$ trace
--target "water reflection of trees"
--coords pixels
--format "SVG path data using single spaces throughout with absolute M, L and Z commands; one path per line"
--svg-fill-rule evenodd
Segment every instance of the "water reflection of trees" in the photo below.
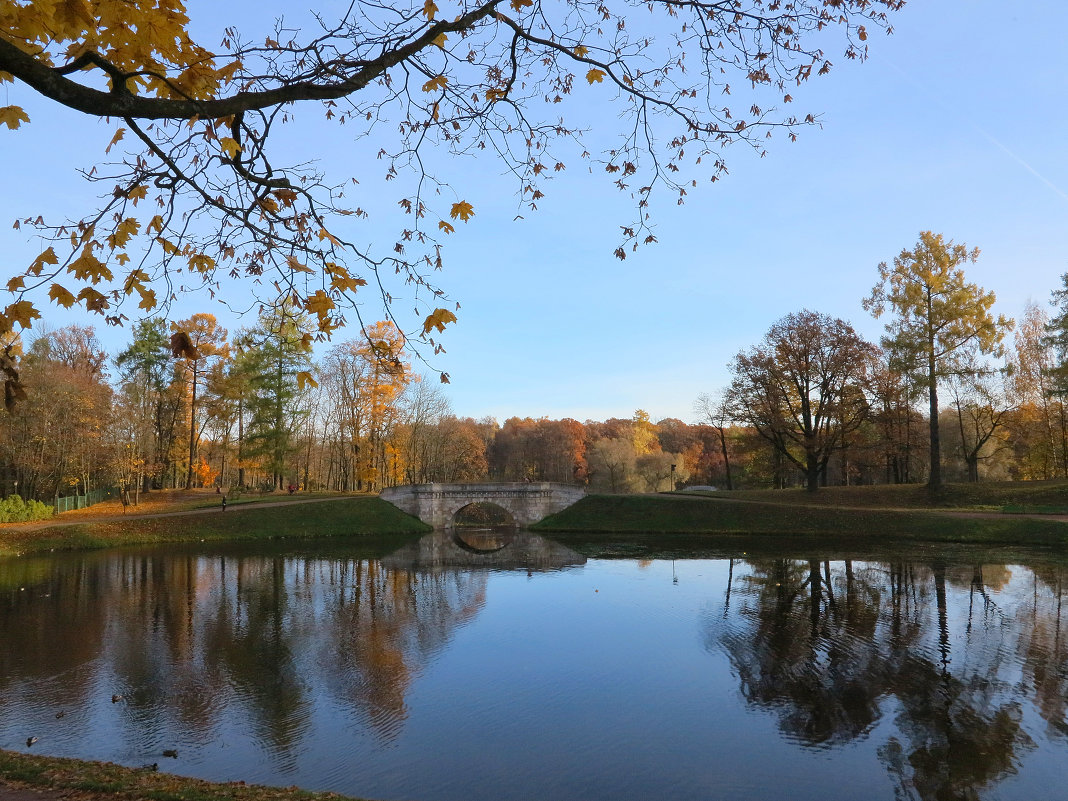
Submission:
M 739 679 L 741 693 L 749 703 L 772 712 L 785 736 L 807 747 L 832 747 L 870 735 L 881 718 L 890 717 L 894 731 L 877 749 L 902 799 L 975 799 L 982 790 L 1012 774 L 1033 743 L 1021 724 L 1025 707 L 1030 704 L 1058 737 L 1067 734 L 1068 649 L 1061 634 L 1062 567 L 1036 569 L 1030 591 L 997 592 L 1014 579 L 1006 566 L 893 563 L 830 562 L 825 560 L 765 559 L 733 564 L 723 617 L 711 613 L 705 620 L 707 646 L 725 650 Z
M 274 556 L 219 557 L 157 554 L 95 556 L 54 563 L 30 585 L 0 587 L 0 697 L 11 703 L 38 703 L 32 696 L 41 685 L 62 676 L 62 704 L 67 708 L 110 707 L 110 693 L 123 693 L 124 735 L 140 750 L 163 746 L 152 741 L 170 729 L 181 730 L 186 741 L 207 742 L 217 737 L 224 717 L 247 730 L 255 742 L 283 761 L 294 757 L 323 693 L 350 715 L 387 738 L 399 730 L 405 716 L 405 695 L 412 679 L 463 623 L 484 605 L 486 574 L 387 569 L 377 559 Z

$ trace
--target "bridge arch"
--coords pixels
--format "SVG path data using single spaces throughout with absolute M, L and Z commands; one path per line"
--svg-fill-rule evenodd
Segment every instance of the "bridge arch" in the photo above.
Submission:
M 460 507 L 453 513 L 450 528 L 476 527 L 505 528 L 518 528 L 519 524 L 512 513 L 507 509 L 497 503 L 479 500 L 472 502 Z
M 507 483 L 447 484 L 440 483 L 394 487 L 385 489 L 380 493 L 380 497 L 437 529 L 451 528 L 457 511 L 473 503 L 489 503 L 500 507 L 511 514 L 517 526 L 527 526 L 571 505 L 585 495 L 584 490 L 578 486 L 552 482 L 520 483 Z

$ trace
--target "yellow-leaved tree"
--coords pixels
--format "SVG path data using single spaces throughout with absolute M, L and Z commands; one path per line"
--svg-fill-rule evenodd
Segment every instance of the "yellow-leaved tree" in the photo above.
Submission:
M 238 18 L 211 49 L 192 39 L 186 6 L 179 0 L 0 0 L 0 81 L 9 83 L 0 120 L 9 130 L 33 127 L 31 93 L 115 126 L 101 169 L 87 164 L 83 174 L 104 186 L 100 205 L 54 221 L 29 208 L 16 224 L 45 240 L 42 252 L 7 281 L 8 302 L 0 305 L 0 336 L 27 327 L 40 315 L 43 299 L 100 314 L 111 324 L 165 311 L 176 286 L 232 297 L 232 282 L 242 283 L 265 304 L 292 304 L 307 313 L 324 336 L 359 314 L 364 287 L 373 287 L 386 314 L 409 338 L 430 343 L 456 317 L 429 276 L 442 266 L 442 245 L 457 225 L 478 219 L 459 175 L 430 172 L 428 160 L 447 170 L 461 154 L 499 159 L 515 181 L 522 208 L 537 208 L 547 180 L 577 160 L 595 167 L 634 203 L 615 255 L 654 241 L 647 211 L 653 195 L 666 194 L 681 203 L 699 178 L 714 180 L 724 172 L 724 149 L 737 142 L 762 150 L 773 131 L 790 137 L 817 118 L 788 110 L 797 86 L 832 67 L 828 47 L 850 59 L 864 58 L 870 29 L 890 29 L 889 16 L 904 0 L 734 0 L 730 2 L 657 0 L 613 6 L 592 0 L 402 0 L 385 4 L 364 0 L 340 5 L 340 16 L 309 12 L 303 29 L 289 18 L 255 41 L 244 39 L 241 4 L 226 5 Z M 313 142 L 290 160 L 277 142 L 279 125 L 312 114 L 319 125 L 343 124 L 356 142 L 373 149 L 351 175 L 317 163 Z M 368 202 L 390 195 L 407 220 L 391 235 L 365 224 Z M 587 110 L 604 101 L 619 113 L 595 118 L 601 133 L 618 134 L 607 151 L 586 144 Z M 414 302 L 417 318 L 406 326 L 394 316 L 395 297 L 382 279 L 397 276 Z

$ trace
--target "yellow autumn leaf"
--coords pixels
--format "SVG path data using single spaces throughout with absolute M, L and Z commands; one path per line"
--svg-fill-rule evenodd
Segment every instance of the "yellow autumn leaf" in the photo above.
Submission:
M 298 390 L 302 391 L 309 386 L 316 388 L 319 386 L 317 382 L 313 377 L 310 372 L 302 371 L 297 373 Z
M 125 247 L 131 237 L 139 231 L 140 223 L 136 218 L 130 217 L 122 220 L 117 226 L 113 234 L 109 235 L 107 239 L 110 248 L 113 250 L 117 247 Z
M 454 313 L 446 309 L 438 308 L 425 318 L 423 328 L 423 335 L 429 334 L 431 330 L 435 329 L 440 332 L 444 331 L 446 325 L 456 321 L 457 319 Z
M 318 233 L 318 238 L 321 242 L 325 239 L 330 241 L 334 245 L 339 247 L 343 244 L 328 231 L 324 228 L 321 228 Z
M 127 197 L 133 200 L 135 207 L 138 200 L 144 199 L 147 195 L 147 187 L 143 186 L 134 186 L 126 192 Z
M 591 68 L 586 75 L 587 82 L 591 84 L 602 82 L 606 72 L 596 68 Z
M 197 253 L 191 256 L 188 261 L 189 268 L 191 272 L 198 272 L 202 274 L 210 272 L 215 266 L 215 260 L 211 257 L 205 254 Z
M 119 142 L 123 138 L 126 129 L 119 127 L 116 132 L 106 148 L 105 153 L 109 153 L 113 146 Z
M 434 18 L 436 13 L 439 9 L 434 0 L 425 0 L 423 12 L 428 20 L 432 21 Z
M 242 149 L 236 140 L 230 137 L 223 137 L 218 140 L 221 148 L 229 158 L 233 159 Z
M 455 219 L 460 218 L 463 222 L 467 222 L 474 214 L 473 208 L 471 204 L 465 201 L 461 201 L 453 204 L 450 213 L 452 218 Z
M 322 290 L 317 290 L 315 293 L 306 299 L 304 304 L 305 310 L 320 317 L 326 316 L 336 305 L 329 295 Z
M 8 281 L 7 286 L 7 292 L 15 292 L 25 287 L 25 280 L 23 276 L 15 276 Z
M 521 11 L 523 7 L 528 7 L 533 5 L 533 0 L 511 0 L 510 5 L 513 9 L 517 11 Z
M 583 45 L 578 45 L 573 48 L 573 52 L 575 56 L 581 58 L 586 56 L 589 52 L 588 48 Z
M 72 273 L 80 281 L 88 280 L 95 284 L 103 280 L 111 280 L 114 276 L 109 268 L 93 254 L 91 246 L 86 246 L 77 258 L 71 262 L 67 268 L 68 272 Z
M 443 32 L 434 39 L 432 43 L 443 50 L 447 41 L 447 34 Z
M 325 268 L 326 272 L 331 276 L 331 288 L 343 292 L 355 291 L 360 287 L 366 285 L 367 281 L 361 278 L 352 277 L 346 268 L 332 262 L 327 262 Z
M 44 265 L 49 264 L 53 265 L 58 264 L 58 259 L 53 248 L 49 247 L 36 258 L 29 268 L 29 273 L 36 276 L 41 274 Z
M 156 294 L 153 290 L 139 287 L 137 288 L 141 298 L 138 308 L 145 309 L 147 312 L 152 310 L 157 306 Z
M 447 87 L 447 78 L 443 75 L 439 75 L 425 83 L 422 88 L 422 91 L 427 92 L 432 92 L 438 89 L 443 90 Z
M 57 304 L 65 308 L 71 308 L 75 303 L 75 296 L 59 284 L 52 284 L 48 294 L 50 299 Z
M 2 315 L 13 323 L 19 323 L 23 329 L 30 328 L 32 324 L 32 320 L 40 318 L 41 316 L 37 309 L 30 301 L 22 300 L 8 305 Z
M 19 128 L 22 122 L 29 122 L 30 118 L 20 106 L 10 106 L 0 107 L 0 124 L 6 124 L 10 130 L 14 130 Z
M 446 234 L 454 232 L 455 230 L 454 226 L 450 223 L 444 220 L 440 220 L 438 224 L 438 228 L 446 233 Z
M 290 269 L 296 272 L 309 273 L 313 273 L 316 271 L 299 261 L 296 257 L 291 255 L 292 256 L 287 257 L 287 264 Z
M 90 287 L 85 287 L 78 294 L 77 299 L 83 302 L 87 310 L 92 311 L 101 311 L 108 308 L 109 304 L 105 295 Z

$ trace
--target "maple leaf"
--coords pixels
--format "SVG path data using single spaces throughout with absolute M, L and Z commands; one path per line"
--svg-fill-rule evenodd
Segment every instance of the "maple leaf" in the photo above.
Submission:
M 156 293 L 152 290 L 139 287 L 137 289 L 141 297 L 141 300 L 137 307 L 148 311 L 152 310 L 157 306 Z
M 22 122 L 29 122 L 30 118 L 22 108 L 18 106 L 6 106 L 0 108 L 0 124 L 6 124 L 10 130 L 14 130 L 19 128 Z
M 432 92 L 438 89 L 444 90 L 447 85 L 447 77 L 443 75 L 439 75 L 434 78 L 426 82 L 422 87 L 422 92 Z
M 292 256 L 287 257 L 287 264 L 292 271 L 305 273 L 314 273 L 315 271 L 299 261 L 296 257 L 291 255 Z
M 132 236 L 138 232 L 140 225 L 139 221 L 135 218 L 126 218 L 117 225 L 114 233 L 108 237 L 108 244 L 113 251 L 116 247 L 124 247 Z
M 94 312 L 99 312 L 110 307 L 105 295 L 90 287 L 85 287 L 78 294 L 77 299 L 83 302 L 87 310 Z
M 233 159 L 242 149 L 236 140 L 230 137 L 224 137 L 219 139 L 219 145 L 229 158 Z
M 432 43 L 443 50 L 447 41 L 447 34 L 443 32 L 436 37 L 435 38 Z
M 325 317 L 330 310 L 334 309 L 336 305 L 332 299 L 322 290 L 317 290 L 313 295 L 307 298 L 304 304 L 305 310 L 320 317 Z
M 190 270 L 202 273 L 210 272 L 215 267 L 215 262 L 213 258 L 204 254 L 195 254 L 190 257 L 188 262 Z
M 452 312 L 446 309 L 438 308 L 424 319 L 423 330 L 423 335 L 429 334 L 431 330 L 435 329 L 440 332 L 444 331 L 446 325 L 457 320 L 456 315 Z
M 425 0 L 423 12 L 429 21 L 433 20 L 437 11 L 439 10 L 434 0 Z
M 309 371 L 301 371 L 296 374 L 298 386 L 298 390 L 302 391 L 309 386 L 316 388 L 319 386 L 317 381 L 313 377 Z
M 438 228 L 446 233 L 451 233 L 455 231 L 454 225 L 444 220 L 440 220 L 438 224 Z
M 324 228 L 321 228 L 318 233 L 318 238 L 320 241 L 327 239 L 334 245 L 339 247 L 343 245 L 338 239 L 331 234 Z
M 8 305 L 2 314 L 12 323 L 17 323 L 24 329 L 30 328 L 32 324 L 32 320 L 42 317 L 36 308 L 30 301 L 22 300 Z
M 588 48 L 583 45 L 578 45 L 573 48 L 573 52 L 576 57 L 581 58 L 585 57 L 589 52 Z
M 7 290 L 13 293 L 25 287 L 25 280 L 23 276 L 15 276 L 8 281 L 7 286 Z
M 53 247 L 49 247 L 36 258 L 29 268 L 29 273 L 36 276 L 41 274 L 44 265 L 49 264 L 54 265 L 59 263 Z
M 57 304 L 65 308 L 71 308 L 75 303 L 75 297 L 70 292 L 60 285 L 55 283 L 51 285 L 48 295 L 50 299 Z
M 513 9 L 517 11 L 521 11 L 523 7 L 528 7 L 533 5 L 533 0 L 511 0 L 510 5 Z
M 474 215 L 474 211 L 472 205 L 465 201 L 460 201 L 452 205 L 450 214 L 453 219 L 460 218 L 463 222 L 467 222 Z
M 586 79 L 590 84 L 602 82 L 606 72 L 603 70 L 595 68 L 591 68 L 586 75 Z
M 117 129 L 115 134 L 107 146 L 105 150 L 105 154 L 109 153 L 113 146 L 120 141 L 123 137 L 126 129 L 121 127 Z

